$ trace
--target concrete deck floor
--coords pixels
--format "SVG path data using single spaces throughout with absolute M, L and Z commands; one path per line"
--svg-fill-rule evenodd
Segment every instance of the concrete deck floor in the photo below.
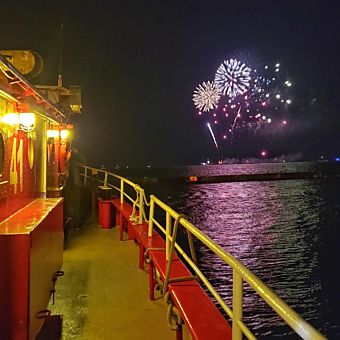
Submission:
M 148 297 L 148 276 L 146 272 L 138 269 L 138 248 L 133 241 L 119 241 L 119 231 L 116 227 L 109 230 L 103 230 L 96 223 L 96 219 L 91 218 L 80 230 L 73 230 L 67 242 L 67 247 L 64 252 L 64 260 L 63 269 L 65 275 L 59 278 L 56 287 L 57 291 L 55 306 L 49 306 L 53 315 L 60 314 L 63 320 L 62 339 L 66 340 L 81 339 L 101 339 L 105 340 L 118 339 L 175 339 L 175 332 L 168 329 L 166 321 L 166 308 L 162 298 L 151 302 Z

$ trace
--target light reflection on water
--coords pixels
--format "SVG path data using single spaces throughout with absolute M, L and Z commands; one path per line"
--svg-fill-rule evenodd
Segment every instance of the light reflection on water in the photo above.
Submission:
M 213 239 L 217 243 L 246 265 L 304 318 L 330 338 L 340 336 L 340 295 L 334 272 L 338 267 L 337 262 L 340 257 L 339 243 L 340 231 L 340 184 L 338 180 L 293 180 L 289 181 L 228 183 L 181 186 L 153 186 L 147 189 L 157 195 L 177 211 L 186 214 L 191 222 Z M 292 336 L 288 327 L 276 326 L 281 322 L 262 301 L 244 283 L 245 318 L 247 326 L 258 336 Z M 219 293 L 231 307 L 231 273 L 222 262 L 196 243 L 199 260 L 205 274 L 213 282 Z

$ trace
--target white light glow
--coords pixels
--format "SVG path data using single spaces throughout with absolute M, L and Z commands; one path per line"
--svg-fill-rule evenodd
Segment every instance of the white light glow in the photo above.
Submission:
M 1 119 L 2 122 L 4 123 L 12 126 L 20 124 L 19 123 L 19 114 L 17 113 L 6 113 Z

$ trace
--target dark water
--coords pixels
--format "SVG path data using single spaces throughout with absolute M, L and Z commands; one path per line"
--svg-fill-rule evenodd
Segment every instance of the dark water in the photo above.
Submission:
M 249 182 L 167 186 L 157 185 L 146 187 L 147 193 L 154 193 L 176 210 L 187 215 L 190 221 L 212 238 L 216 242 L 247 266 L 304 318 L 329 338 L 340 338 L 340 285 L 337 278 L 340 258 L 340 179 L 321 180 L 296 180 L 268 182 Z M 292 337 L 292 333 L 258 297 L 245 283 L 245 309 L 244 313 L 246 323 L 258 337 Z M 187 175 L 198 174 L 255 173 L 285 171 L 319 171 L 335 165 L 316 163 L 287 163 L 285 164 L 264 164 L 209 166 L 179 168 L 181 172 L 186 171 Z M 231 307 L 231 272 L 221 261 L 197 243 L 198 257 L 204 272 Z M 167 173 L 176 176 L 179 169 L 170 169 Z

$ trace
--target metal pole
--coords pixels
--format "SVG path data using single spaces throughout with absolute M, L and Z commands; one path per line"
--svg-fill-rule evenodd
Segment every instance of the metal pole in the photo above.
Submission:
M 184 215 L 180 214 L 176 219 L 174 225 L 172 233 L 172 238 L 169 251 L 169 258 L 167 262 L 166 273 L 166 274 L 163 287 L 163 296 L 165 295 L 170 276 L 173 256 L 175 249 L 177 233 L 178 227 L 180 223 L 181 219 L 185 219 Z
M 153 195 L 151 195 L 150 198 L 150 206 L 149 219 L 148 236 L 148 237 L 152 237 L 153 224 L 154 210 L 154 204 Z
M 233 303 L 232 332 L 232 338 L 233 340 L 237 340 L 242 339 L 242 331 L 239 325 L 239 321 L 242 321 L 243 310 L 242 309 L 243 292 L 242 277 L 234 268 L 233 270 Z
M 119 180 L 121 181 L 120 186 L 120 203 L 123 204 L 124 200 L 124 183 L 123 179 Z
M 167 210 L 166 215 L 166 260 L 170 259 L 169 258 L 170 242 L 170 241 L 169 237 L 171 233 L 171 216 L 169 212 Z
M 47 121 L 42 119 L 38 119 L 41 121 L 40 128 L 39 126 L 41 133 L 41 141 L 40 146 L 41 144 L 40 165 L 40 180 L 39 187 L 40 197 L 46 197 L 47 191 Z
M 138 187 L 139 193 L 139 213 L 138 224 L 142 224 L 143 222 L 144 206 L 144 190 L 142 188 Z

